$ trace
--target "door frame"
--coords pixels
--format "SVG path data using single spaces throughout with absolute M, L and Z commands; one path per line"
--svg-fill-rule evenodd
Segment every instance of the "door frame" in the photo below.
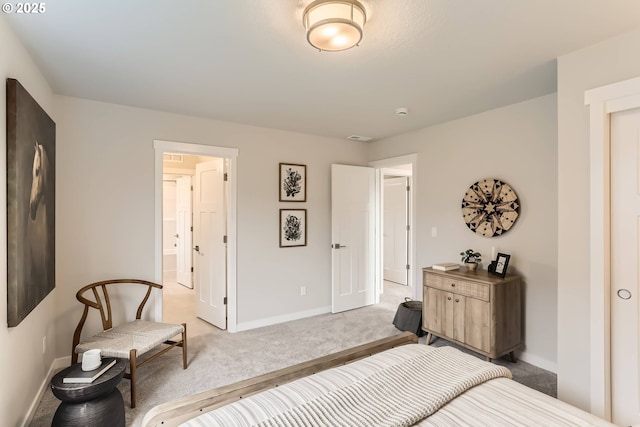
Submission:
M 412 291 L 412 298 L 415 300 L 422 300 L 422 296 L 418 288 L 415 284 L 420 283 L 419 277 L 420 269 L 416 268 L 416 261 L 417 257 L 416 252 L 416 228 L 415 224 L 416 210 L 417 177 L 418 173 L 417 168 L 417 153 L 411 154 L 369 162 L 369 166 L 373 167 L 375 171 L 374 175 L 375 179 L 375 246 L 374 276 L 375 290 L 374 294 L 376 303 L 380 303 L 380 296 L 383 289 L 383 272 L 384 264 L 382 256 L 383 254 L 382 246 L 383 242 L 382 236 L 383 226 L 382 220 L 383 214 L 383 169 L 391 169 L 395 166 L 410 164 L 412 165 L 410 200 L 409 212 L 411 225 L 410 236 L 409 264 L 408 285 Z
M 161 284 L 162 278 L 162 191 L 163 153 L 176 153 L 223 158 L 227 160 L 227 174 L 228 178 L 227 185 L 228 196 L 227 215 L 227 258 L 226 262 L 227 276 L 227 331 L 232 332 L 237 332 L 237 159 L 239 150 L 234 148 L 161 140 L 154 140 L 155 184 L 155 281 Z M 162 297 L 155 298 L 154 313 L 156 319 L 162 319 L 163 308 Z
M 611 316 L 611 242 L 610 159 L 611 161 L 610 117 L 612 113 L 623 111 L 640 107 L 640 77 L 585 91 L 584 102 L 589 108 L 590 174 L 590 322 L 591 341 L 590 348 L 591 363 L 590 376 L 591 392 L 590 401 L 592 413 L 610 421 L 612 415 L 611 374 Z

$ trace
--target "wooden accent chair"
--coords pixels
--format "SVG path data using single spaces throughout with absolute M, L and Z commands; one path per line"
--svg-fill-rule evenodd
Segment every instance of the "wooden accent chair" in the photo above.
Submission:
M 149 297 L 153 288 L 162 289 L 162 285 L 140 279 L 116 279 L 93 283 L 82 288 L 76 293 L 76 298 L 85 305 L 83 313 L 79 323 L 74 332 L 72 352 L 72 364 L 77 363 L 79 354 L 91 349 L 100 349 L 102 357 L 113 357 L 129 359 L 130 365 L 129 372 L 123 376 L 131 380 L 131 408 L 136 407 L 136 371 L 138 367 L 142 366 L 176 346 L 182 347 L 183 359 L 183 369 L 187 369 L 187 342 L 186 323 L 180 325 L 146 321 L 141 319 L 143 308 Z M 107 286 L 129 284 L 146 286 L 147 290 L 143 299 L 137 308 L 136 319 L 114 327 L 112 323 L 112 309 Z M 89 308 L 94 308 L 98 310 L 101 316 L 103 331 L 81 342 L 80 341 L 82 329 L 88 316 Z M 141 361 L 137 360 L 140 356 L 160 346 L 165 347 Z M 86 298 L 83 294 L 89 291 L 93 293 L 94 301 Z M 181 334 L 181 340 L 177 341 L 171 339 Z M 167 343 L 168 347 L 162 345 Z

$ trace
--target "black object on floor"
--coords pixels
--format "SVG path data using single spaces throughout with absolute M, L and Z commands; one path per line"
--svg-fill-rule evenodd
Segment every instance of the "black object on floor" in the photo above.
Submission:
M 396 312 L 393 323 L 396 328 L 402 331 L 409 331 L 419 336 L 423 336 L 424 332 L 422 329 L 422 301 L 414 301 L 407 297 L 404 302 L 400 303 Z

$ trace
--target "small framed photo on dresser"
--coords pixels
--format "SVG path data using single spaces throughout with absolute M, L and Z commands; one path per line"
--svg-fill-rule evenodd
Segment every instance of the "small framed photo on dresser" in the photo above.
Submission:
M 510 255 L 501 253 L 498 253 L 496 259 L 495 264 L 495 268 L 493 274 L 502 278 L 504 278 L 506 274 L 510 258 Z

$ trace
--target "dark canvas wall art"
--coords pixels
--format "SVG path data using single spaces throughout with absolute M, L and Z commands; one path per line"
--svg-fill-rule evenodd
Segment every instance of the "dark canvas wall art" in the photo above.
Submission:
M 55 123 L 16 79 L 7 79 L 6 85 L 7 93 L 7 271 L 7 319 L 9 328 L 16 326 L 55 288 Z

